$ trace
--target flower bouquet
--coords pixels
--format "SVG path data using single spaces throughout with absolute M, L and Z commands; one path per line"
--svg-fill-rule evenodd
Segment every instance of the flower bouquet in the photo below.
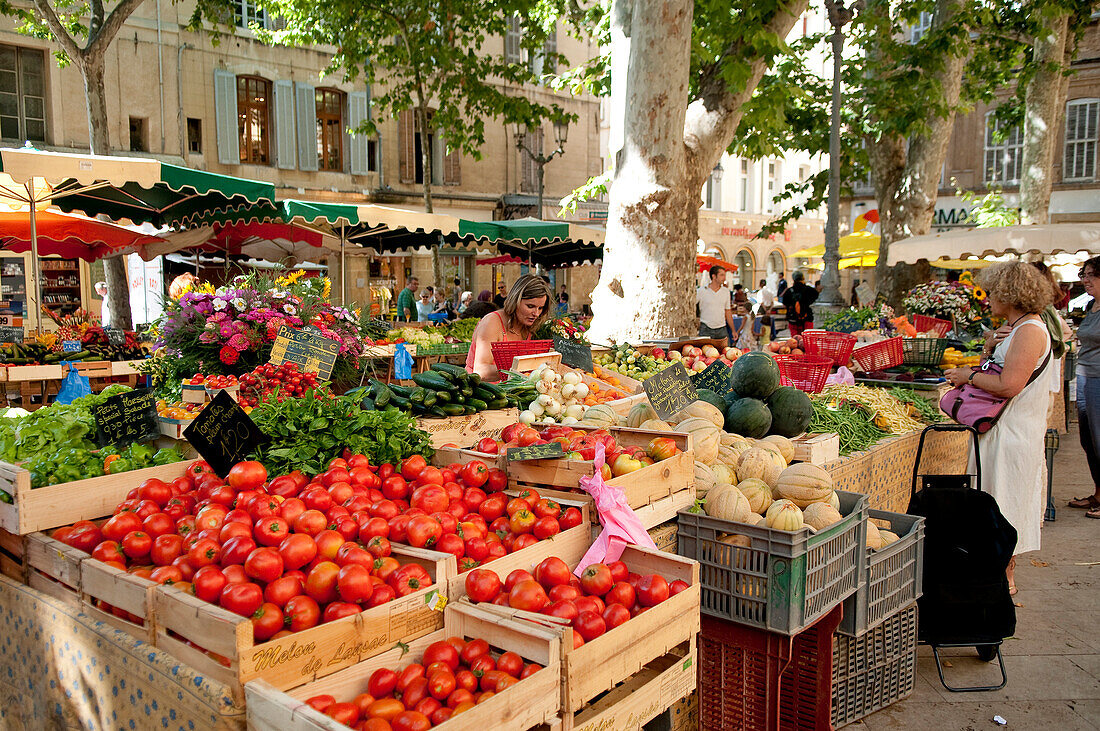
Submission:
M 980 332 L 982 324 L 989 325 L 991 315 L 986 293 L 974 284 L 970 272 L 964 272 L 958 282 L 935 281 L 916 286 L 904 298 L 903 303 L 909 314 L 922 314 L 954 321 L 957 327 L 970 332 Z

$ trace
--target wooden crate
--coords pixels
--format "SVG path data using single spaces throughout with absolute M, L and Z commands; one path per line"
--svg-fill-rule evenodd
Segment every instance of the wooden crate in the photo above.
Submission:
M 838 435 L 834 433 L 826 433 L 824 434 L 804 434 L 791 440 L 795 448 L 793 461 L 812 463 L 819 466 L 839 458 L 840 440 Z
M 24 583 L 26 579 L 24 569 L 25 537 L 0 528 L 0 573 L 17 582 Z
M 423 565 L 433 579 L 432 585 L 387 604 L 280 638 L 258 643 L 254 640 L 251 621 L 172 587 L 157 587 L 153 600 L 156 629 L 155 644 L 181 661 L 226 684 L 239 699 L 243 697 L 243 684 L 259 677 L 280 690 L 289 689 L 332 673 L 388 650 L 398 642 L 407 642 L 439 629 L 443 623 L 443 615 L 428 605 L 429 595 L 445 594 L 456 571 L 456 561 L 453 555 L 394 544 L 392 555 L 404 563 L 411 562 Z M 211 657 L 188 642 L 225 658 L 228 666 Z
M 112 376 L 112 363 L 109 361 L 83 361 L 74 363 L 79 374 L 89 378 L 107 378 Z M 63 375 L 68 372 L 67 368 L 63 367 Z
M 6 367 L 7 379 L 8 382 L 17 382 L 51 380 L 60 380 L 62 377 L 62 367 L 58 364 L 46 364 L 42 365 L 32 365 L 10 366 Z
M 544 364 L 557 365 L 561 364 L 561 354 L 555 351 L 548 351 L 548 352 L 516 356 L 513 359 L 511 366 L 508 370 L 525 374 L 533 372 L 538 366 Z
M 175 419 L 164 417 L 157 417 L 158 425 L 161 435 L 177 441 L 186 439 L 183 435 L 184 430 L 195 420 L 193 419 L 187 420 Z
M 476 445 L 479 440 L 486 437 L 497 438 L 504 427 L 518 422 L 519 411 L 515 407 L 497 410 L 489 410 L 470 415 L 440 418 L 429 418 L 417 417 L 416 422 L 417 427 L 428 433 L 431 439 L 433 447 L 438 448 L 448 444 L 455 444 L 461 447 Z
M 111 363 L 111 371 L 113 376 L 144 376 L 137 368 L 140 364 L 144 363 L 146 359 L 136 359 L 138 360 L 116 361 Z
M 66 525 L 82 519 L 93 519 L 111 515 L 117 505 L 125 499 L 130 490 L 148 479 L 157 478 L 169 482 L 185 474 L 192 462 L 185 461 L 172 464 L 156 466 L 33 489 L 30 485 L 30 472 L 12 463 L 0 462 L 0 490 L 12 496 L 13 503 L 0 503 L 0 527 L 17 534 L 26 534 L 45 529 Z
M 627 545 L 621 557 L 630 570 L 641 574 L 658 573 L 671 583 L 679 578 L 689 583 L 689 588 L 578 648 L 573 647 L 572 628 L 551 617 L 489 604 L 476 605 L 504 616 L 521 618 L 562 632 L 562 714 L 576 713 L 598 695 L 637 674 L 650 662 L 669 653 L 680 644 L 692 641 L 700 629 L 700 597 L 699 566 L 696 561 L 660 551 Z M 571 553 L 561 551 L 553 554 L 575 568 L 588 549 L 577 545 Z M 492 562 L 485 567 L 496 571 L 503 581 L 508 572 L 500 573 L 502 568 Z M 466 594 L 464 584 L 460 592 L 452 592 L 451 600 Z M 529 570 L 533 571 L 536 562 L 519 567 Z
M 694 636 L 690 641 L 682 644 L 669 653 L 649 663 L 639 672 L 604 695 L 575 713 L 563 714 L 558 723 L 551 727 L 552 731 L 633 731 L 670 709 L 679 701 L 691 695 L 696 686 L 697 670 L 697 649 Z
M 250 681 L 245 688 L 249 730 L 258 731 L 348 731 L 346 727 L 306 705 L 305 701 L 318 694 L 330 694 L 340 701 L 348 701 L 367 690 L 367 682 L 374 671 L 383 668 L 399 670 L 412 663 L 421 661 L 425 650 L 430 644 L 453 636 L 484 639 L 497 650 L 516 652 L 527 661 L 538 663 L 544 667 L 511 688 L 477 705 L 460 716 L 434 727 L 440 731 L 459 731 L 463 729 L 477 729 L 481 731 L 510 731 L 527 729 L 541 724 L 555 721 L 559 710 L 560 656 L 560 634 L 527 623 L 506 619 L 475 606 L 449 606 L 445 611 L 443 628 L 408 643 L 408 648 L 394 648 L 330 676 L 310 682 L 284 693 L 263 680 Z

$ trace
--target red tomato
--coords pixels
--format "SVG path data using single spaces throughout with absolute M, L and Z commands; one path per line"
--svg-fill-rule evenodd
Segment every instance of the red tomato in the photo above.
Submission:
M 537 543 L 539 539 L 529 532 L 521 535 L 516 536 L 510 550 L 512 552 L 521 550 Z
M 490 470 L 488 479 L 484 487 L 485 491 L 489 493 L 502 493 L 507 487 L 508 481 L 507 474 L 503 471 L 495 468 Z
M 278 551 L 282 558 L 284 567 L 289 570 L 299 569 L 306 565 L 316 557 L 318 550 L 316 543 L 309 535 L 299 534 L 292 534 L 286 536 L 279 545 Z
M 571 574 L 569 567 L 563 560 L 557 557 L 548 557 L 537 565 L 534 572 L 535 579 L 548 591 L 555 586 L 568 585 Z
M 543 588 L 537 581 L 525 580 L 517 583 L 509 593 L 509 603 L 512 608 L 523 610 L 539 612 L 551 603 Z
M 249 577 L 266 584 L 273 581 L 281 576 L 284 569 L 284 565 L 282 557 L 278 551 L 272 548 L 257 548 L 249 554 L 244 563 L 245 572 Z
M 382 558 L 391 555 L 392 551 L 392 547 L 390 542 L 387 538 L 380 536 L 374 536 L 369 539 L 365 545 L 368 552 L 376 558 Z
M 444 640 L 435 642 L 428 646 L 425 650 L 423 657 L 423 662 L 429 665 L 437 662 L 442 663 L 448 667 L 453 672 L 458 669 L 460 662 L 459 651 L 451 644 Z
M 586 642 L 592 641 L 606 632 L 606 625 L 605 621 L 601 615 L 597 613 L 589 611 L 581 611 L 578 616 L 573 622 L 573 627 L 574 631 L 580 634 Z
M 153 538 L 175 531 L 175 522 L 167 515 L 163 513 L 155 513 L 142 520 L 142 529 Z
M 409 519 L 407 531 L 409 545 L 420 548 L 430 548 L 434 546 L 442 534 L 443 530 L 439 522 L 427 515 L 416 515 Z
M 428 677 L 428 692 L 432 698 L 442 701 L 449 697 L 456 689 L 456 680 L 454 674 L 444 671 L 439 671 Z
M 466 643 L 466 644 L 460 652 L 460 658 L 462 662 L 468 666 L 472 666 L 473 662 L 481 657 L 489 654 L 490 648 L 487 641 L 480 639 L 473 639 Z
M 171 565 L 173 561 L 182 554 L 183 544 L 183 539 L 180 535 L 173 533 L 169 533 L 155 537 L 150 553 L 150 559 L 154 565 L 162 566 Z
M 563 600 L 559 600 L 551 603 L 543 612 L 545 615 L 561 618 L 571 622 L 576 618 L 579 612 L 575 603 L 571 601 Z
M 687 589 L 690 585 L 684 580 L 677 579 L 669 584 L 669 596 L 673 596 Z
M 220 529 L 228 512 L 228 507 L 218 504 L 212 503 L 202 507 L 196 514 L 195 519 L 195 524 L 196 530 L 215 529 Z
M 629 572 L 624 562 L 620 561 L 616 561 L 607 564 L 612 576 L 613 582 L 617 583 L 625 581 Z
M 95 546 L 103 540 L 103 534 L 99 527 L 89 521 L 77 521 L 71 528 L 68 538 L 68 544 L 78 549 L 89 553 L 93 550 Z M 174 521 L 170 530 L 174 530 Z
M 141 530 L 142 526 L 142 519 L 136 514 L 132 512 L 123 512 L 113 516 L 104 523 L 102 529 L 102 533 L 105 539 L 120 542 L 125 535 L 133 531 Z
M 392 670 L 385 668 L 381 668 L 372 673 L 368 682 L 368 691 L 370 695 L 376 698 L 382 698 L 387 696 L 394 691 L 398 678 L 397 673 Z
M 629 608 L 620 604 L 614 603 L 609 603 L 603 611 L 602 616 L 607 630 L 611 630 L 627 621 L 632 617 Z
M 319 603 L 324 604 L 334 601 L 337 597 L 337 576 L 341 569 L 337 564 L 330 561 L 324 561 L 317 564 L 307 575 L 304 587 L 305 593 Z
M 274 547 L 279 545 L 286 537 L 289 532 L 289 526 L 285 520 L 277 516 L 272 515 L 256 521 L 253 530 L 257 543 L 263 546 Z
M 428 731 L 431 727 L 431 722 L 427 716 L 419 712 L 406 710 L 396 715 L 390 722 L 392 731 Z
M 247 536 L 236 536 L 229 539 L 223 544 L 221 551 L 220 564 L 225 567 L 232 565 L 243 565 L 248 556 L 257 548 L 256 544 L 249 535 Z
M 318 510 L 312 509 L 307 509 L 296 517 L 293 522 L 293 528 L 295 533 L 299 533 L 314 536 L 326 528 L 328 524 L 327 519 L 323 513 Z
M 414 490 L 410 499 L 410 507 L 418 508 L 429 514 L 445 511 L 450 502 L 450 498 L 442 487 L 433 483 L 420 486 Z
M 367 603 L 367 607 L 371 608 L 391 602 L 396 598 L 396 592 L 390 585 L 383 584 L 375 586 L 370 598 Z
M 469 488 L 479 488 L 485 484 L 489 478 L 489 468 L 485 463 L 479 460 L 472 460 L 463 466 L 460 473 L 460 478 L 465 486 Z
M 530 533 L 538 540 L 545 540 L 556 535 L 561 531 L 561 527 L 557 518 L 548 516 L 546 517 L 538 518 L 535 522 Z
M 249 617 L 257 611 L 263 603 L 263 591 L 257 584 L 245 583 L 228 584 L 223 590 L 218 601 L 221 607 L 245 617 Z
M 209 565 L 217 563 L 219 561 L 221 553 L 221 547 L 216 541 L 206 538 L 201 538 L 195 542 L 187 554 L 187 560 L 196 569 Z
M 408 564 L 403 566 L 391 575 L 386 582 L 393 587 L 398 597 L 406 596 L 432 584 L 430 576 L 424 568 L 417 564 Z
M 360 613 L 361 609 L 360 605 L 339 601 L 334 601 L 327 605 L 322 613 L 321 623 L 327 623 Z
M 346 702 L 338 702 L 330 705 L 323 713 L 333 719 L 338 723 L 350 727 L 358 722 L 360 714 L 360 710 L 354 703 Z M 255 626 L 255 618 L 253 622 Z
M 553 586 L 548 592 L 549 598 L 553 601 L 574 601 L 581 596 L 580 590 L 571 584 Z
M 335 703 L 335 699 L 333 696 L 325 694 L 312 697 L 306 700 L 306 704 L 323 714 L 329 707 Z
M 248 578 L 244 570 L 243 565 L 237 564 L 222 567 L 222 571 L 230 584 L 237 583 L 248 583 Z
M 623 581 L 619 581 L 613 585 L 611 589 L 604 597 L 607 604 L 619 604 L 627 608 L 633 607 L 635 603 L 635 590 L 633 586 L 627 582 Z
M 424 457 L 419 455 L 412 455 L 401 462 L 401 475 L 407 480 L 415 480 L 428 465 Z
M 500 593 L 502 585 L 498 576 L 494 571 L 486 569 L 475 569 L 467 574 L 465 580 L 465 586 L 466 592 L 474 602 L 490 602 Z
M 183 582 L 183 573 L 177 566 L 160 566 L 152 571 L 149 578 L 156 583 L 163 585 L 168 585 L 177 584 Z
M 218 532 L 218 539 L 223 545 L 232 538 L 237 537 L 246 537 L 250 539 L 252 538 L 251 520 L 247 520 L 247 514 L 245 514 L 246 522 L 226 521 Z M 227 518 L 231 517 L 227 514 Z
M 209 565 L 196 570 L 192 578 L 192 590 L 195 596 L 207 602 L 214 603 L 218 601 L 222 591 L 228 583 L 228 579 L 218 567 Z
M 475 447 L 475 451 L 481 452 L 487 454 L 498 454 L 499 450 L 499 443 L 490 437 L 485 437 L 480 440 Z
M 105 562 L 119 561 L 125 564 L 127 557 L 119 543 L 113 540 L 106 540 L 101 542 L 93 549 L 92 554 L 93 558 Z
M 523 670 L 524 662 L 522 658 L 516 652 L 508 651 L 501 654 L 497 659 L 497 669 L 517 679 Z
M 532 510 L 538 518 L 552 518 L 556 521 L 562 510 L 560 504 L 555 501 L 544 498 L 540 498 L 532 506 Z
M 251 617 L 253 628 L 254 638 L 258 641 L 264 641 L 270 638 L 283 629 L 284 623 L 284 617 L 280 608 L 274 604 L 264 602 L 260 607 Z
M 581 587 L 586 594 L 603 597 L 611 589 L 613 582 L 610 570 L 605 564 L 599 563 L 594 563 L 585 568 L 580 577 Z
M 269 583 L 264 590 L 264 600 L 274 604 L 282 609 L 293 597 L 301 595 L 303 591 L 303 582 L 299 577 L 291 575 L 285 575 Z
M 371 516 L 359 523 L 359 540 L 365 542 L 369 539 L 377 536 L 384 538 L 388 538 L 389 534 L 389 526 L 385 518 L 377 516 Z
M 464 558 L 465 552 L 465 545 L 462 539 L 454 533 L 444 533 L 437 541 L 433 550 L 452 554 L 458 559 Z
M 316 601 L 310 597 L 303 594 L 295 596 L 288 600 L 284 608 L 285 617 L 288 621 L 287 628 L 292 632 L 296 632 L 316 626 L 320 619 L 320 609 Z
M 260 489 L 267 480 L 267 472 L 261 463 L 254 461 L 246 461 L 235 464 L 230 470 L 227 477 L 228 484 L 238 490 Z
M 668 599 L 670 592 L 670 588 L 667 581 L 659 575 L 649 574 L 641 577 L 638 582 L 636 590 L 638 603 L 643 607 L 652 607 Z
M 340 569 L 337 575 L 337 592 L 341 600 L 345 602 L 358 604 L 366 602 L 371 598 L 374 588 L 369 569 L 357 564 L 349 564 Z

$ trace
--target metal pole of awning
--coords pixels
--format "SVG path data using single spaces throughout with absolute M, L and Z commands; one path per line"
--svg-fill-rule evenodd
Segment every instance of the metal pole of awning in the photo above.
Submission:
M 340 284 L 341 298 L 341 306 L 347 308 L 346 279 L 346 254 L 345 250 L 346 238 L 346 228 L 345 224 L 341 223 L 340 230 L 340 248 L 341 270 L 341 280 Z
M 35 319 L 37 332 L 43 332 L 42 324 L 43 310 L 42 312 L 41 269 L 37 239 L 36 206 L 32 181 L 28 181 L 25 185 L 28 193 L 32 263 L 32 272 L 34 279 L 34 283 L 36 299 L 36 308 Z

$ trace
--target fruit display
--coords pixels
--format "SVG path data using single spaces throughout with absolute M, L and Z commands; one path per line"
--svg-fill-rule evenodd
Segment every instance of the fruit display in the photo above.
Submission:
M 503 580 L 490 568 L 475 569 L 466 575 L 465 582 L 466 595 L 474 602 L 487 602 L 557 618 L 573 628 L 574 649 L 592 641 L 688 588 L 689 584 L 682 580 L 669 581 L 659 574 L 641 574 L 634 572 L 622 561 L 589 564 L 577 577 L 565 561 L 557 557 L 549 557 L 537 564 L 532 572 L 521 569 L 512 570 Z
M 743 354 L 740 349 L 733 347 L 726 347 L 722 349 L 710 344 L 701 347 L 690 345 L 683 346 L 679 349 L 670 349 L 666 351 L 659 347 L 653 349 L 652 356 L 659 361 L 680 362 L 690 372 L 701 372 L 716 361 L 720 361 L 727 365 L 731 365 Z
M 506 691 L 542 669 L 541 665 L 525 660 L 518 652 L 494 649 L 486 639 L 454 636 L 428 645 L 422 655 L 402 667 L 377 669 L 364 679 L 363 693 L 340 701 L 330 694 L 315 695 L 305 700 L 307 705 L 346 727 L 371 731 L 398 729 L 421 731 L 441 724 Z
M 615 347 L 608 353 L 593 354 L 593 363 L 605 369 L 642 381 L 669 366 L 673 361 L 660 360 L 651 355 L 644 355 L 629 345 L 623 344 Z
M 437 363 L 430 366 L 428 371 L 412 374 L 413 386 L 408 387 L 395 384 L 387 384 L 372 378 L 364 391 L 364 408 L 403 412 L 429 418 L 441 418 L 474 414 L 485 410 L 506 408 L 510 402 L 504 391 L 500 386 L 482 381 L 477 374 L 466 372 L 465 368 L 445 363 Z
M 238 386 L 239 382 L 237 377 L 231 374 L 227 375 L 210 375 L 196 374 L 184 382 L 189 385 L 204 385 L 207 390 L 216 390 Z M 257 373 L 258 369 L 252 373 Z
M 522 406 L 520 421 L 525 424 L 546 423 L 550 424 L 559 423 L 566 425 L 581 423 L 590 407 L 627 397 L 625 392 L 609 387 L 602 387 L 597 383 L 589 384 L 585 382 L 579 372 L 570 370 L 563 374 L 558 372 L 553 366 L 541 364 L 529 375 L 528 382 L 537 393 L 531 401 Z
M 813 414 L 810 397 L 799 389 L 789 386 L 780 386 L 779 370 L 773 358 L 763 353 L 748 353 L 733 363 L 731 380 L 732 391 L 723 397 L 725 403 L 724 422 L 725 431 L 747 437 L 759 438 L 771 433 L 790 438 L 806 432 Z
M 946 368 L 976 367 L 980 364 L 981 358 L 980 353 L 970 353 L 961 351 L 953 347 L 949 347 L 945 349 L 939 368 L 948 369 Z
M 163 418 L 185 421 L 192 420 L 197 417 L 207 403 L 184 402 L 180 400 L 170 401 L 160 398 L 157 402 L 157 415 Z M 246 411 L 250 411 L 251 407 L 244 407 Z
M 823 468 L 807 463 L 785 464 L 783 459 L 767 449 L 753 448 L 742 453 L 734 481 L 712 487 L 702 502 L 702 511 L 709 516 L 723 520 L 752 525 L 762 524 L 771 529 L 793 532 L 808 526 L 814 532 L 820 531 L 842 520 L 839 498 L 834 488 L 832 477 Z
M 301 370 L 296 363 L 287 361 L 279 365 L 269 364 L 259 365 L 252 371 L 239 377 L 241 406 L 254 407 L 269 399 L 283 401 L 289 398 L 301 398 L 307 393 L 318 394 L 328 390 L 321 387 L 317 374 Z M 200 383 L 206 385 L 209 390 L 228 387 L 239 383 L 235 376 L 203 376 L 198 374 L 188 382 L 193 384 Z
M 801 355 L 805 354 L 803 339 L 801 335 L 793 336 L 795 337 L 779 340 L 774 340 L 768 343 L 764 348 L 765 352 L 773 354 L 784 354 Z
M 654 437 L 646 447 L 620 445 L 612 434 L 605 429 L 577 430 L 565 425 L 550 425 L 538 430 L 521 422 L 504 428 L 498 441 L 486 436 L 470 448 L 488 455 L 505 454 L 509 448 L 547 444 L 553 442 L 561 442 L 565 460 L 594 460 L 597 445 L 603 445 L 605 452 L 605 463 L 602 469 L 602 475 L 605 480 L 639 470 L 648 465 L 668 459 L 682 452 L 673 440 L 666 437 Z
M 448 323 L 426 326 L 422 328 L 406 327 L 386 332 L 383 337 L 375 339 L 375 343 L 381 345 L 399 343 L 408 343 L 420 346 L 428 346 L 449 343 L 470 342 L 479 320 L 475 318 L 464 318 Z

